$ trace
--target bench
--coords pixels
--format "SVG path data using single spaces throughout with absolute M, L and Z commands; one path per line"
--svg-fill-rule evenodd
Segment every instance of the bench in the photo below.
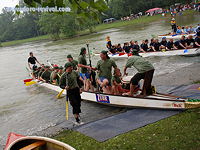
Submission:
M 35 142 L 20 149 L 21 150 L 31 150 L 38 147 L 42 146 L 46 144 L 46 142 L 42 141 L 39 141 Z

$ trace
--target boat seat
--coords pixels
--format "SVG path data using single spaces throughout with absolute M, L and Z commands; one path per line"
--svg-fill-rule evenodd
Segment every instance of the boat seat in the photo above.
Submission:
M 21 150 L 33 150 L 33 149 L 46 144 L 46 142 L 42 141 L 38 141 L 36 142 L 35 142 L 20 149 Z

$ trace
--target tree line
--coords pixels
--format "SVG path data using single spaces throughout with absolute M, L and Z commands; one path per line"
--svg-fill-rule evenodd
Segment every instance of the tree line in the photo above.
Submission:
M 72 37 L 79 32 L 87 29 L 91 32 L 95 32 L 95 26 L 100 23 L 106 18 L 110 18 L 112 17 L 118 19 L 124 16 L 140 12 L 144 12 L 149 9 L 155 7 L 160 7 L 164 8 L 169 6 L 175 3 L 189 3 L 193 0 L 130 0 L 70 0 L 57 0 L 56 3 L 47 3 L 43 4 L 38 0 L 26 0 L 25 2 L 21 0 L 18 7 L 29 6 L 35 7 L 42 6 L 67 6 L 71 8 L 71 12 L 55 13 L 28 12 L 20 13 L 8 12 L 4 10 L 0 15 L 0 42 L 24 39 L 48 34 L 55 40 L 60 39 L 60 36 L 68 37 Z M 54 0 L 49 0 L 49 2 L 55 2 Z M 34 1 L 39 3 L 33 3 Z

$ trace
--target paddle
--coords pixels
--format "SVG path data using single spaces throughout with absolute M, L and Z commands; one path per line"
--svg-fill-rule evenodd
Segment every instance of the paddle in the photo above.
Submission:
M 93 80 L 92 83 L 93 86 L 96 87 L 96 82 L 95 78 L 96 74 L 95 72 L 91 70 L 91 75 Z M 90 52 L 89 48 L 89 44 L 86 44 L 88 52 L 89 57 L 89 61 L 90 67 L 92 67 L 91 60 Z
M 67 89 L 66 90 L 66 120 L 68 120 L 68 119 L 69 114 L 68 116 L 69 109 L 69 104 L 68 100 Z M 66 75 L 66 86 L 68 86 L 68 72 Z
M 58 94 L 56 97 L 58 99 L 63 98 L 61 96 L 64 91 L 64 89 L 62 89 Z

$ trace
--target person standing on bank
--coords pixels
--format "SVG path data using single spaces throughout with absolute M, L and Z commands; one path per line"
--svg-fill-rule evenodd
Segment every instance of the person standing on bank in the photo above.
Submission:
M 139 96 L 142 97 L 146 97 L 144 96 L 150 95 L 152 94 L 151 85 L 152 80 L 153 78 L 154 70 L 155 70 L 152 64 L 144 58 L 140 56 L 138 56 L 137 51 L 133 51 L 133 56 L 129 58 L 124 68 L 124 75 L 127 75 L 126 70 L 132 66 L 133 66 L 137 69 L 138 73 L 137 73 L 131 78 L 130 85 L 130 92 L 123 94 L 126 95 L 133 96 L 134 92 L 134 91 L 137 87 L 140 80 L 143 79 L 144 79 L 143 87 L 142 92 Z
M 73 114 L 75 118 L 76 122 L 76 123 L 81 124 L 83 123 L 80 120 L 80 115 L 79 115 L 81 112 L 81 100 L 80 89 L 78 85 L 77 79 L 79 76 L 79 75 L 75 70 L 74 72 L 72 63 L 68 62 L 65 65 L 65 73 L 62 74 L 60 81 L 60 88 L 65 89 L 67 94 L 66 99 L 67 101 L 69 98 L 69 101 L 73 109 Z

